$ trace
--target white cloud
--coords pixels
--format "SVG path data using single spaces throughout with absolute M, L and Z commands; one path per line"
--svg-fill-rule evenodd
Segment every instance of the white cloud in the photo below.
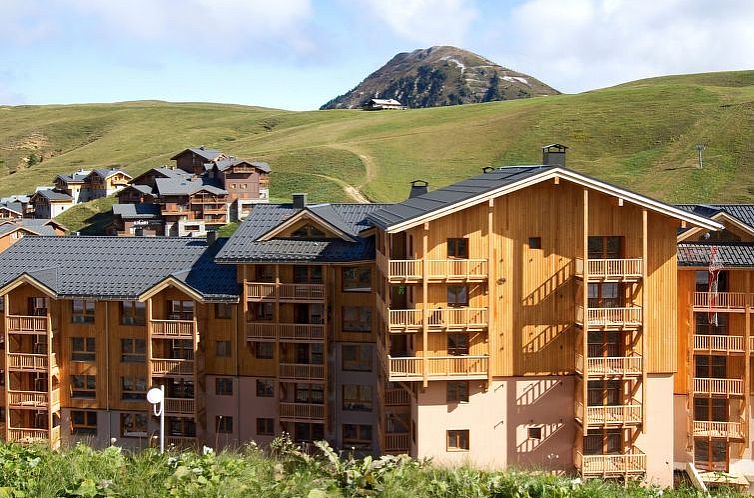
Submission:
M 527 0 L 514 9 L 496 41 L 506 47 L 491 55 L 502 63 L 526 71 L 564 91 L 575 92 L 656 75 L 754 68 L 754 29 L 750 26 L 754 15 L 754 2 L 748 0 L 580 0 Z
M 427 46 L 443 44 L 463 45 L 467 39 L 469 31 L 478 14 L 474 0 L 366 0 L 364 3 L 373 18 L 387 26 L 400 38 Z

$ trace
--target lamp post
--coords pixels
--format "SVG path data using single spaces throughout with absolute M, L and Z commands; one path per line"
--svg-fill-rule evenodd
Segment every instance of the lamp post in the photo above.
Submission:
M 164 385 L 162 385 L 158 388 L 156 387 L 149 390 L 147 394 L 147 399 L 153 406 L 153 413 L 160 418 L 160 454 L 164 453 L 164 441 L 165 437 L 164 430 L 164 414 L 165 410 L 164 403 Z

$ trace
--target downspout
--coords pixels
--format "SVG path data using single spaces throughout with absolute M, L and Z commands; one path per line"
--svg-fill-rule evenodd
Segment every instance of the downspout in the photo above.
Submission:
M 106 383 L 106 408 L 108 419 L 108 444 L 112 439 L 112 417 L 110 411 L 110 380 L 109 359 L 110 355 L 109 338 L 109 310 L 110 302 L 105 300 L 105 361 Z

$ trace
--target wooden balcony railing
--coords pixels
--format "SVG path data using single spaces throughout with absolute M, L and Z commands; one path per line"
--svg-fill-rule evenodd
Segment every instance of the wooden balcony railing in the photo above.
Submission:
M 616 308 L 587 308 L 588 328 L 598 328 L 602 329 L 609 328 L 619 328 L 640 327 L 642 324 L 642 307 L 620 307 Z M 583 306 L 577 306 L 577 323 L 584 324 L 584 310 Z
M 274 300 L 278 297 L 280 302 L 315 302 L 324 301 L 326 296 L 325 286 L 322 284 L 286 284 L 264 283 L 246 283 L 247 299 L 251 301 L 270 300 Z
M 457 330 L 461 329 L 472 330 L 480 330 L 488 327 L 488 312 L 487 308 L 458 307 L 460 308 L 438 308 L 426 310 L 429 330 Z M 404 310 L 389 310 L 388 320 L 391 331 L 416 331 L 421 329 L 425 311 L 421 309 L 408 309 Z
M 743 396 L 743 380 L 739 379 L 711 378 L 693 378 L 693 390 L 694 394 L 710 395 L 737 396 Z
M 726 353 L 744 353 L 744 339 L 742 336 L 716 335 L 708 335 L 694 334 L 694 351 Z
M 410 448 L 410 433 L 387 433 L 385 436 L 385 446 L 382 451 L 393 453 L 408 453 Z
M 280 378 L 300 380 L 324 380 L 324 365 L 320 364 L 303 364 L 281 363 L 280 366 Z
M 188 436 L 166 436 L 165 438 L 167 446 L 172 446 L 176 448 L 190 448 L 196 446 L 197 442 L 196 437 Z
M 586 367 L 586 372 L 588 376 L 633 375 L 642 375 L 642 357 L 637 355 L 623 357 L 591 357 L 587 358 Z M 576 370 L 583 374 L 584 372 L 584 359 L 582 354 L 576 353 Z
M 194 360 L 178 359 L 166 359 L 152 358 L 151 361 L 152 373 L 155 375 L 193 375 L 194 371 Z
M 11 353 L 7 353 L 7 363 L 6 368 L 14 370 L 43 371 L 47 371 L 50 367 L 54 368 L 57 367 L 55 353 L 49 355 L 43 354 Z
M 628 259 L 587 259 L 588 279 L 601 281 L 610 280 L 618 281 L 625 280 L 637 280 L 642 278 L 642 258 L 632 258 Z M 576 275 L 584 276 L 584 262 L 583 258 L 576 258 Z
M 324 340 L 324 325 L 320 324 L 304 324 L 282 323 L 246 322 L 246 331 L 247 341 L 272 340 L 278 338 L 285 341 L 319 341 Z
M 192 320 L 150 320 L 152 337 L 183 338 L 192 338 L 196 330 L 196 322 Z
M 192 398 L 169 398 L 165 397 L 165 410 L 166 414 L 174 414 L 193 415 L 195 411 L 195 400 Z
M 405 380 L 410 381 L 421 381 L 424 376 L 424 360 L 427 359 L 427 377 L 431 380 L 440 380 L 455 379 L 464 380 L 487 379 L 489 356 L 452 356 L 420 357 L 402 357 L 394 358 L 388 355 L 389 375 L 389 381 Z
M 750 293 L 736 292 L 719 292 L 715 293 L 709 292 L 693 292 L 693 304 L 694 308 L 705 310 L 744 310 L 747 306 L 751 306 L 754 301 L 754 294 Z
M 629 404 L 627 405 L 587 406 L 587 421 L 588 425 L 614 425 L 637 424 L 642 422 L 642 404 Z M 583 405 L 577 402 L 577 417 L 583 421 Z
M 402 388 L 389 388 L 385 390 L 385 402 L 384 400 L 386 406 L 401 406 L 410 405 L 411 399 L 411 395 L 406 389 Z
M 48 393 L 45 391 L 25 391 L 9 390 L 7 393 L 7 404 L 12 407 L 37 408 L 47 408 L 49 399 Z M 57 394 L 57 398 L 56 402 L 59 403 L 59 391 L 57 390 L 53 392 Z
M 743 439 L 744 435 L 743 426 L 742 422 L 716 421 L 693 421 L 693 435 L 701 437 L 723 438 L 730 439 Z
M 7 329 L 9 333 L 47 334 L 49 327 L 49 317 L 45 316 L 30 316 L 8 315 L 6 319 Z
M 430 259 L 426 261 L 427 279 L 431 281 L 482 281 L 488 278 L 488 263 L 486 259 Z M 397 260 L 397 259 L 387 260 L 383 254 L 378 253 L 377 262 L 379 268 L 391 282 L 410 282 L 421 281 L 424 276 L 424 269 L 425 261 L 420 259 Z
M 575 465 L 580 472 L 585 477 L 594 477 L 601 476 L 606 477 L 628 475 L 638 475 L 646 472 L 646 455 L 636 448 L 632 448 L 627 453 L 621 454 L 595 455 L 584 455 L 581 451 L 577 451 L 575 457 Z
M 302 420 L 324 420 L 324 405 L 302 403 L 280 402 L 280 417 L 282 418 Z
M 8 428 L 7 430 L 9 442 L 16 442 L 25 444 L 46 443 L 50 441 L 50 432 L 48 429 L 26 428 Z

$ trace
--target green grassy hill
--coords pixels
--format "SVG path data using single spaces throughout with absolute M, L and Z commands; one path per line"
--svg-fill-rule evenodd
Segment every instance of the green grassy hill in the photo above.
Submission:
M 407 196 L 409 180 L 424 178 L 437 187 L 479 172 L 483 166 L 539 163 L 541 145 L 557 141 L 569 145 L 568 167 L 670 202 L 742 202 L 754 200 L 754 70 L 654 78 L 585 93 L 462 106 L 371 113 L 351 110 L 296 112 L 233 105 L 151 102 L 58 106 L 0 107 L 0 195 L 27 192 L 40 184 L 50 184 L 54 174 L 85 168 L 119 165 L 135 175 L 153 166 L 169 163 L 169 156 L 187 146 L 205 144 L 241 157 L 267 161 L 273 166 L 272 197 L 286 200 L 292 191 L 308 191 L 314 200 L 346 201 L 353 198 L 352 186 L 374 201 L 399 201 Z M 695 144 L 706 143 L 705 169 L 697 170 Z M 44 160 L 29 167 L 25 162 L 31 155 Z

